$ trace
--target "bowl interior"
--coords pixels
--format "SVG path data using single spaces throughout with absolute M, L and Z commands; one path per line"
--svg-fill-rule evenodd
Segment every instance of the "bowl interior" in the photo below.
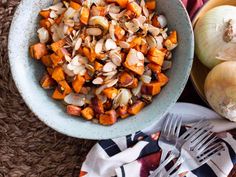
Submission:
M 22 1 L 17 10 L 14 18 L 12 24 L 9 37 L 9 55 L 12 74 L 16 84 L 22 96 L 29 107 L 39 118 L 49 126 L 58 131 L 67 135 L 80 138 L 93 139 L 104 139 L 117 137 L 129 134 L 142 129 L 157 121 L 167 112 L 168 108 L 175 103 L 183 90 L 189 76 L 192 64 L 194 46 L 193 33 L 190 20 L 181 2 L 176 0 L 158 0 L 157 2 L 158 12 L 165 14 L 168 20 L 169 29 L 175 29 L 178 31 L 179 45 L 173 54 L 173 68 L 166 74 L 170 77 L 170 81 L 160 94 L 154 99 L 153 103 L 145 108 L 136 116 L 130 117 L 124 120 L 118 121 L 114 126 L 106 127 L 86 121 L 80 118 L 71 117 L 66 114 L 62 103 L 54 101 L 50 98 L 50 93 L 42 89 L 39 84 L 39 80 L 44 70 L 40 63 L 30 58 L 28 52 L 28 47 L 36 41 L 36 30 L 38 19 L 38 12 L 43 8 L 47 7 L 53 1 L 49 0 L 42 1 L 38 0 L 22 0 Z
M 210 70 L 200 62 L 200 60 L 195 55 L 191 72 L 191 79 L 196 90 L 201 98 L 207 103 L 204 92 L 204 83 L 207 76 Z M 200 18 L 206 14 L 209 10 L 215 7 L 223 5 L 232 5 L 236 6 L 236 1 L 234 0 L 223 0 L 225 1 L 219 0 L 209 0 L 201 9 L 195 17 L 192 23 L 194 28 L 199 18 Z

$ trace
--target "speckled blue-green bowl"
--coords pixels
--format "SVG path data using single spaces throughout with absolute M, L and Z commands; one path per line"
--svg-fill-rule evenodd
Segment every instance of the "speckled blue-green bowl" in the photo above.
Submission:
M 184 88 L 189 76 L 192 64 L 193 58 L 194 43 L 193 34 L 191 23 L 182 3 L 178 0 L 157 0 L 158 12 L 165 14 L 168 20 L 169 29 L 175 29 L 178 31 L 179 41 L 179 46 L 175 51 L 173 57 L 173 68 L 166 74 L 170 77 L 170 82 L 154 100 L 152 104 L 143 109 L 143 111 L 136 116 L 131 117 L 127 119 L 118 121 L 114 126 L 106 127 L 89 122 L 82 119 L 69 116 L 65 113 L 65 109 L 62 104 L 51 99 L 49 93 L 41 88 L 39 84 L 39 80 L 44 71 L 43 67 L 29 56 L 28 47 L 36 41 L 36 28 L 38 21 L 38 12 L 43 8 L 47 7 L 53 0 L 22 0 L 15 14 L 11 27 L 9 38 L 9 55 L 12 74 L 16 84 L 22 96 L 29 107 L 44 123 L 59 132 L 74 137 L 89 139 L 104 139 L 117 137 L 129 134 L 149 126 L 160 119 L 177 100 Z

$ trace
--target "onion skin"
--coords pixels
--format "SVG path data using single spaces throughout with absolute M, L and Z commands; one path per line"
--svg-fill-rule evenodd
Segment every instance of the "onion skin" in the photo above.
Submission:
M 224 117 L 232 121 L 236 122 L 236 61 L 228 61 L 220 64 L 213 68 L 209 73 L 205 81 L 204 89 L 207 100 L 211 107 L 218 113 Z
M 236 50 L 236 42 L 225 42 L 224 38 L 227 22 L 232 19 L 234 20 L 234 27 L 235 25 L 235 21 L 236 7 L 234 6 L 224 5 L 226 6 L 220 6 L 212 9 L 207 12 L 204 16 L 200 17 L 196 24 L 194 29 L 195 41 L 195 51 L 197 56 L 202 63 L 207 67 L 211 69 L 212 68 L 223 61 L 231 61 L 236 60 L 236 52 L 232 52 Z

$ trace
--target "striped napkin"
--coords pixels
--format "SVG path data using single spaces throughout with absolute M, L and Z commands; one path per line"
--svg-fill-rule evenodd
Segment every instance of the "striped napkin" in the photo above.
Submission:
M 149 174 L 159 166 L 161 156 L 164 151 L 164 155 L 171 150 L 171 148 L 161 149 L 158 144 L 158 140 L 161 132 L 152 133 L 151 135 L 146 134 L 151 131 L 147 129 L 148 130 L 140 131 L 134 134 L 119 138 L 99 141 L 91 150 L 88 154 L 85 161 L 82 166 L 81 170 L 80 177 L 148 177 Z M 224 142 L 225 148 L 226 150 L 217 155 L 211 160 L 202 166 L 189 170 L 187 164 L 184 164 L 180 167 L 179 172 L 177 177 L 235 177 L 236 175 L 235 171 L 236 167 L 236 123 L 232 123 L 223 119 L 224 120 L 216 120 L 218 119 L 209 121 L 214 127 L 213 131 L 222 131 L 215 134 Z M 189 125 L 181 127 L 181 134 L 185 132 Z M 235 129 L 228 130 L 232 128 Z

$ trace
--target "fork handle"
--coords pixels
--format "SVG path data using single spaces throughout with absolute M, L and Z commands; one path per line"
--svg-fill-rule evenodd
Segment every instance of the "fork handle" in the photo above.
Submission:
M 152 174 L 147 177 L 156 177 L 157 174 L 171 161 L 176 157 L 172 152 L 167 159 L 162 162 L 156 170 L 154 170 Z

